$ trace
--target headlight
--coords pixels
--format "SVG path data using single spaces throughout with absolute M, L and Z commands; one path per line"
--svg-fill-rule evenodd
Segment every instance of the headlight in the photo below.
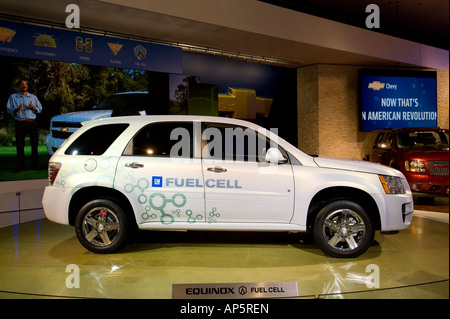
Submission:
M 418 173 L 426 173 L 425 162 L 418 160 L 408 160 L 410 161 L 405 161 L 405 167 L 406 171 Z
M 386 193 L 387 194 L 406 194 L 405 189 L 402 183 L 402 179 L 399 177 L 382 175 L 378 175 L 381 182 Z

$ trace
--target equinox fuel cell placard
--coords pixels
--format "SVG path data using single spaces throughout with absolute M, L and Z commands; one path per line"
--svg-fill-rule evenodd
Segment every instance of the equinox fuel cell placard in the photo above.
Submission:
M 298 297 L 298 287 L 297 282 L 264 282 L 260 283 L 225 283 L 203 284 L 174 284 L 172 287 L 172 299 L 234 299 L 243 298 L 247 299 L 252 298 L 281 298 Z

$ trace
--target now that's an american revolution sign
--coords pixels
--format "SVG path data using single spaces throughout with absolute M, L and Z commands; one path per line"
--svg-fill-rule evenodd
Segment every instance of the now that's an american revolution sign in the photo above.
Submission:
M 436 72 L 422 71 L 415 71 L 411 72 L 405 71 L 379 70 L 374 70 L 362 69 L 360 73 L 360 122 L 362 131 L 370 131 L 387 128 L 430 127 L 435 127 L 437 124 L 437 105 Z

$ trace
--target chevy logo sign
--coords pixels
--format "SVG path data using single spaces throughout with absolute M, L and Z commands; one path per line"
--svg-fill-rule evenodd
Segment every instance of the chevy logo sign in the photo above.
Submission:
M 369 83 L 368 88 L 373 89 L 373 90 L 378 91 L 384 88 L 385 87 L 385 83 L 382 83 L 378 81 L 374 81 L 374 82 Z

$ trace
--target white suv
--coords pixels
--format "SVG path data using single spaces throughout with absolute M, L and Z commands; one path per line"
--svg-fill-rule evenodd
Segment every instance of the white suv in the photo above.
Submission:
M 375 230 L 391 233 L 407 228 L 412 221 L 413 203 L 411 191 L 402 173 L 389 167 L 366 162 L 312 157 L 302 152 L 270 131 L 245 121 L 218 117 L 162 116 L 130 116 L 89 121 L 77 131 L 58 149 L 49 162 L 49 184 L 44 191 L 43 205 L 46 216 L 51 221 L 75 226 L 77 236 L 84 248 L 97 253 L 111 253 L 123 247 L 132 230 L 207 230 L 312 232 L 317 245 L 327 254 L 336 257 L 355 257 L 367 251 L 374 237 Z

